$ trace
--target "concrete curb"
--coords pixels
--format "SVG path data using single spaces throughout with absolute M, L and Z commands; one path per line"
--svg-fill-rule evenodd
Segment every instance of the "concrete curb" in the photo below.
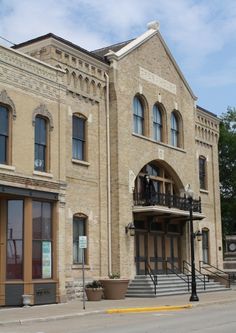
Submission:
M 109 309 L 104 312 L 108 314 L 121 313 L 133 313 L 146 312 L 150 312 L 169 311 L 175 311 L 187 309 L 191 309 L 192 308 L 192 304 L 186 304 L 188 305 L 170 306 L 151 307 L 135 308 L 131 308 Z
M 95 311 L 85 312 L 80 312 L 71 314 L 59 315 L 49 316 L 45 317 L 31 318 L 27 319 L 23 319 L 8 321 L 4 321 L 0 322 L 0 327 L 2 326 L 6 326 L 18 324 L 22 325 L 24 324 L 40 322 L 54 321 L 56 320 L 71 319 L 77 317 L 90 315 L 97 314 L 105 314 L 106 312 L 106 310 L 93 310 Z
M 168 305 L 156 307 L 130 308 L 105 309 L 87 311 L 81 312 L 83 311 L 77 312 L 64 314 L 47 316 L 43 317 L 34 317 L 23 319 L 0 321 L 0 327 L 14 325 L 23 325 L 28 323 L 41 322 L 45 322 L 49 321 L 69 319 L 79 317 L 91 315 L 101 314 L 130 313 L 146 312 L 169 311 L 176 311 L 185 309 L 189 309 L 199 307 L 204 307 L 216 304 L 225 304 L 233 302 L 236 302 L 236 297 L 234 298 L 224 299 L 210 300 L 206 302 L 196 302 L 192 304 L 180 305 Z

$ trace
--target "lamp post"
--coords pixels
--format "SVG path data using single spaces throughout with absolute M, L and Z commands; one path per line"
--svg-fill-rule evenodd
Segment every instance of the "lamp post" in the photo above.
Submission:
M 197 295 L 196 284 L 195 265 L 195 257 L 194 244 L 195 234 L 193 230 L 193 192 L 191 189 L 189 184 L 188 184 L 185 189 L 186 189 L 186 193 L 188 198 L 189 204 L 189 214 L 190 232 L 190 236 L 191 256 L 191 292 L 190 301 L 199 301 L 199 299 Z

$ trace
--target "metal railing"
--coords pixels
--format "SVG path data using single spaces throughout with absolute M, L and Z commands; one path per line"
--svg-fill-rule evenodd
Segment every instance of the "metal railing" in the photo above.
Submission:
M 190 282 L 189 275 L 185 274 L 184 272 L 180 271 L 180 273 L 178 273 L 179 269 L 179 267 L 175 266 L 173 263 L 169 262 L 166 260 L 162 261 L 165 263 L 165 271 L 168 276 L 168 271 L 169 271 L 177 276 L 181 279 L 186 283 L 187 283 L 188 289 L 188 293 L 190 290 Z M 168 264 L 172 264 L 170 265 L 174 268 L 173 269 L 168 267 Z M 181 274 L 183 275 L 180 275 Z
M 156 294 L 158 281 L 157 279 L 157 275 L 155 274 L 154 273 L 151 268 L 147 261 L 145 261 L 145 275 L 149 275 L 149 276 L 151 279 L 153 283 L 154 287 L 154 292 L 156 296 Z
M 153 206 L 157 205 L 164 206 L 170 208 L 175 208 L 186 211 L 189 211 L 190 207 L 189 199 L 185 197 L 187 196 L 180 197 L 175 195 L 173 195 L 166 193 L 162 193 L 153 191 L 139 192 L 134 191 L 133 194 L 134 205 L 137 206 Z M 199 196 L 199 200 L 193 200 L 192 205 L 193 212 L 197 212 L 201 213 L 201 199 Z
M 229 274 L 210 264 L 203 261 L 199 261 L 200 272 L 202 272 L 202 270 L 206 270 L 204 271 L 208 272 L 208 276 L 212 277 L 214 280 L 214 276 L 217 280 L 218 278 L 224 281 L 226 281 L 226 287 L 230 288 L 231 282 L 230 274 Z
M 206 289 L 206 282 L 209 282 L 209 276 L 208 274 L 204 274 L 199 270 L 195 268 L 195 272 L 196 272 L 203 276 L 203 277 L 202 279 L 199 275 L 195 274 L 196 279 L 201 280 L 199 281 L 203 282 L 204 288 L 205 291 Z M 192 271 L 191 267 L 192 268 L 191 264 L 185 260 L 183 260 L 183 272 L 187 271 L 187 272 L 191 273 L 188 275 L 191 276 Z

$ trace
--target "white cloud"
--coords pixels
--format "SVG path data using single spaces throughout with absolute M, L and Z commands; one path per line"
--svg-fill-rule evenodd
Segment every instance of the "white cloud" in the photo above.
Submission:
M 17 43 L 51 32 L 69 40 L 87 49 L 94 49 L 114 43 L 135 37 L 145 31 L 147 22 L 157 19 L 161 25 L 161 32 L 170 48 L 184 72 L 188 72 L 190 78 L 195 76 L 205 84 L 208 85 L 217 81 L 207 80 L 208 67 L 212 67 L 212 58 L 219 56 L 223 57 L 228 48 L 231 48 L 236 39 L 236 2 L 232 0 L 213 0 L 209 1 L 201 0 L 151 0 L 145 1 L 139 0 L 42 0 L 0 0 L 0 34 L 4 37 Z M 215 78 L 224 76 L 224 81 L 231 81 L 231 70 L 222 71 L 216 66 L 214 74 Z M 235 57 L 233 51 L 231 57 Z

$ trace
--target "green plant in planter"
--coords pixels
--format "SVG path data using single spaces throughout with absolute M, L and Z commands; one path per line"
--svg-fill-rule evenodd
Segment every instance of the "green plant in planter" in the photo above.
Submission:
M 100 281 L 98 280 L 94 280 L 91 282 L 86 284 L 85 287 L 87 289 L 101 289 L 102 287 L 102 285 Z
M 118 273 L 113 273 L 109 275 L 109 279 L 120 279 L 120 274 Z
M 97 280 L 95 280 L 91 282 L 86 284 L 85 286 L 85 290 L 87 297 L 88 301 L 100 301 L 102 299 L 103 293 L 103 288 L 101 282 Z

